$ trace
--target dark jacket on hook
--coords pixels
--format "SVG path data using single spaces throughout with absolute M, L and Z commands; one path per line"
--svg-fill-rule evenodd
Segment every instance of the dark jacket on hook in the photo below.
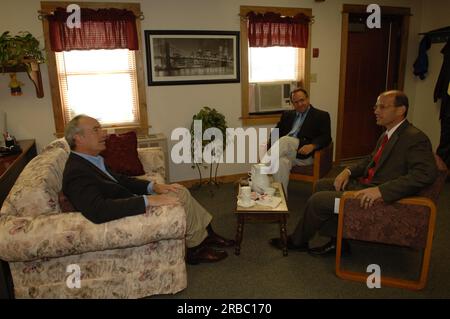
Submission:
M 443 159 L 446 164 L 450 167 L 450 97 L 448 93 L 449 88 L 450 76 L 450 40 L 448 40 L 447 43 L 441 51 L 444 56 L 444 60 L 442 66 L 436 85 L 434 93 L 434 99 L 435 103 L 438 99 L 441 99 L 441 105 L 440 114 L 441 126 L 440 143 L 436 152 Z
M 425 79 L 425 74 L 427 73 L 428 69 L 428 60 L 427 51 L 430 49 L 431 45 L 431 38 L 427 35 L 426 34 L 420 43 L 419 48 L 419 53 L 417 58 L 413 65 L 414 69 L 414 75 L 419 76 L 420 79 L 423 80 Z
M 434 102 L 437 102 L 438 99 L 442 99 L 447 93 L 449 85 L 450 79 L 450 38 L 444 47 L 441 51 L 443 55 L 443 62 L 442 66 L 436 85 L 434 92 Z

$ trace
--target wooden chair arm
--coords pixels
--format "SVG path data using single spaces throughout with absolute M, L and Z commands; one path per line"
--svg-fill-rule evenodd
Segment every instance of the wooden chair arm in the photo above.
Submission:
M 406 205 L 410 205 L 425 206 L 430 207 L 430 210 L 436 209 L 435 203 L 430 199 L 426 197 L 420 196 L 412 196 L 410 197 L 406 197 L 395 202 L 396 203 Z M 339 211 L 343 210 L 344 206 L 343 205 L 346 200 L 351 199 L 355 199 L 353 195 L 357 192 L 355 191 L 346 191 L 341 198 L 340 204 Z M 388 203 L 383 203 L 386 205 L 391 205 Z M 382 200 L 376 200 L 378 201 L 376 202 L 380 201 Z
M 316 151 L 314 155 L 314 175 L 317 179 L 321 178 L 327 174 L 330 170 L 332 168 L 333 158 L 333 143 L 332 141 L 329 145 L 321 149 Z

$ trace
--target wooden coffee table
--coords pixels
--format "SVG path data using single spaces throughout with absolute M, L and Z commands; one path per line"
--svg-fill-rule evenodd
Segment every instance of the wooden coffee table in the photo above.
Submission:
M 245 222 L 257 222 L 270 223 L 277 222 L 280 226 L 280 233 L 283 246 L 283 256 L 288 256 L 287 243 L 287 232 L 286 228 L 287 218 L 289 213 L 282 184 L 274 181 L 271 186 L 277 189 L 274 196 L 282 198 L 280 204 L 274 208 L 267 206 L 258 205 L 258 200 L 255 205 L 249 208 L 238 206 L 237 201 L 237 195 L 236 198 L 236 206 L 235 213 L 237 217 L 237 228 L 236 239 L 235 254 L 240 256 L 240 248 L 243 237 L 244 226 Z

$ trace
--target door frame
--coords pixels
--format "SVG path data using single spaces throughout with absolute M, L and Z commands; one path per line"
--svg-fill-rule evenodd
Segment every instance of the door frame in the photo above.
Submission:
M 344 103 L 345 99 L 347 58 L 348 42 L 349 16 L 351 13 L 368 14 L 366 11 L 367 5 L 357 5 L 343 4 L 342 16 L 341 39 L 340 75 L 339 80 L 339 90 L 338 115 L 336 141 L 336 153 L 335 162 L 341 162 L 342 144 L 343 144 L 342 137 L 343 133 L 344 111 L 345 107 Z M 399 90 L 403 90 L 404 86 L 407 52 L 410 17 L 411 15 L 410 8 L 404 7 L 381 6 L 381 14 L 396 15 L 402 16 L 401 43 L 400 57 L 398 78 L 397 81 Z

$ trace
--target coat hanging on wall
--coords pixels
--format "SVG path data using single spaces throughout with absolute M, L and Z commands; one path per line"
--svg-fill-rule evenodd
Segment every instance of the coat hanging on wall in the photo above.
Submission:
M 435 104 L 441 98 L 440 120 L 441 124 L 440 142 L 436 152 L 444 161 L 449 168 L 450 166 L 450 82 L 450 26 L 434 30 L 424 33 L 419 34 L 425 36 L 420 43 L 419 48 L 419 54 L 414 64 L 414 74 L 424 80 L 428 71 L 428 59 L 427 52 L 433 43 L 447 43 L 441 51 L 444 57 L 442 66 L 434 92 L 434 100 Z
M 419 51 L 418 56 L 413 66 L 414 68 L 414 75 L 419 77 L 422 80 L 424 80 L 428 71 L 428 58 L 427 51 L 430 49 L 431 45 L 431 38 L 427 35 L 425 35 L 421 41 L 419 45 Z
M 424 33 L 419 33 L 419 35 L 424 35 L 424 36 L 419 45 L 419 49 L 418 56 L 413 66 L 415 71 L 413 71 L 414 75 L 419 76 L 421 80 L 424 80 L 428 71 L 428 59 L 427 52 L 430 48 L 433 43 L 443 43 L 447 42 L 450 38 L 450 26 L 434 30 Z
M 439 146 L 437 150 L 437 154 L 444 160 L 448 167 L 450 167 L 450 38 L 444 47 L 441 51 L 444 57 L 442 66 L 434 92 L 434 100 L 436 103 L 438 99 L 441 99 L 440 119 L 441 123 L 441 129 L 440 142 Z

